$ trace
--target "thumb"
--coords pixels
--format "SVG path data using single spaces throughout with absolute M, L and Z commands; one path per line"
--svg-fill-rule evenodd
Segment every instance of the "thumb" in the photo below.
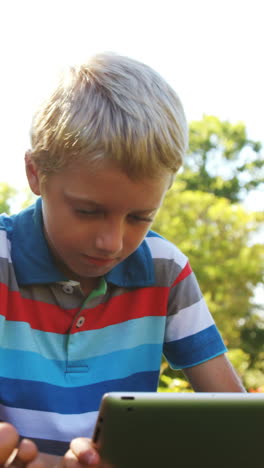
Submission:
M 80 462 L 88 465 L 99 465 L 100 461 L 100 457 L 91 439 L 85 438 L 76 438 L 71 441 L 70 448 L 73 453 L 77 458 Z
M 17 447 L 19 440 L 19 436 L 15 428 L 15 427 L 8 423 L 2 422 L 4 423 L 0 423 L 0 465 L 5 463 L 11 454 L 13 450 Z

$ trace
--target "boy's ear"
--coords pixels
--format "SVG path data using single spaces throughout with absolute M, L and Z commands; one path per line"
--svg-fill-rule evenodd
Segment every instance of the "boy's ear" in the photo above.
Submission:
M 40 189 L 40 179 L 38 170 L 35 163 L 32 158 L 30 149 L 28 150 L 25 155 L 25 165 L 26 173 L 29 185 L 32 191 L 35 195 L 39 195 L 41 194 Z

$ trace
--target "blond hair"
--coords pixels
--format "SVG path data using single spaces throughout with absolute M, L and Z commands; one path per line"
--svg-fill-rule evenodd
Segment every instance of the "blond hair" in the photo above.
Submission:
M 181 165 L 187 145 L 187 124 L 181 103 L 176 93 L 160 75 L 148 66 L 132 59 L 110 53 L 95 55 L 89 62 L 78 67 L 72 67 L 61 78 L 57 87 L 50 97 L 41 106 L 33 119 L 31 131 L 32 157 L 43 176 L 52 173 L 81 159 L 92 161 L 107 160 L 114 163 L 131 177 L 155 176 L 163 169 L 175 174 Z

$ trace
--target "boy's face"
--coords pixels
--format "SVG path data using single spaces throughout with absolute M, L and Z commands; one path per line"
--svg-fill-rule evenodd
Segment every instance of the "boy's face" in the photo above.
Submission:
M 69 278 L 80 282 L 82 286 L 91 284 L 91 278 L 96 278 L 105 274 L 136 250 L 144 238 L 162 201 L 170 182 L 170 176 L 168 175 L 155 179 L 143 179 L 139 181 L 133 181 L 122 171 L 112 166 L 92 167 L 80 162 L 76 168 L 68 167 L 63 169 L 57 174 L 50 175 L 42 188 L 39 179 L 39 175 L 29 157 L 27 163 L 27 174 L 30 185 L 34 193 L 43 197 L 43 214 L 45 235 L 58 267 Z

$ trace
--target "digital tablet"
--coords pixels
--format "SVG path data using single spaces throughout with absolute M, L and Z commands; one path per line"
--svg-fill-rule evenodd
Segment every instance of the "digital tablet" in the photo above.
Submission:
M 186 468 L 258 468 L 264 465 L 264 394 L 225 393 L 134 393 L 108 393 L 103 397 L 93 438 L 103 459 L 117 468 L 171 468 L 175 467 Z

